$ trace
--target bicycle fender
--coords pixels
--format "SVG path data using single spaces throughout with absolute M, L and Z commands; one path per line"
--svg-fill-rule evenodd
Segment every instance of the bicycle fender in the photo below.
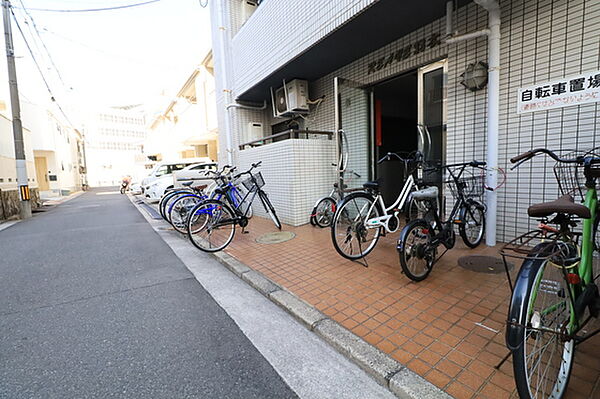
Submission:
M 400 234 L 399 239 L 398 239 L 396 248 L 398 252 L 403 252 L 404 249 L 402 244 L 405 240 L 405 238 L 408 233 L 412 228 L 413 225 L 418 224 L 425 223 L 431 231 L 431 226 L 429 222 L 427 220 L 423 219 L 416 219 L 412 221 L 405 225 Z
M 507 348 L 512 351 L 519 349 L 523 342 L 521 338 L 524 333 L 524 326 L 526 321 L 527 311 L 526 307 L 528 300 L 527 295 L 530 291 L 540 267 L 543 263 L 544 255 L 548 248 L 548 244 L 542 243 L 535 246 L 531 253 L 539 253 L 536 255 L 525 259 L 519 271 L 515 281 L 514 288 L 508 313 L 505 339 Z

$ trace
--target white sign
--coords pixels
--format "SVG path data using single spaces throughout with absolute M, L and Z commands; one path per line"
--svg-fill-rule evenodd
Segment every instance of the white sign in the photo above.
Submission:
M 600 101 L 600 71 L 595 71 L 581 74 L 566 78 L 550 82 L 535 85 L 519 89 L 517 113 L 524 113 L 551 109 L 596 102 Z

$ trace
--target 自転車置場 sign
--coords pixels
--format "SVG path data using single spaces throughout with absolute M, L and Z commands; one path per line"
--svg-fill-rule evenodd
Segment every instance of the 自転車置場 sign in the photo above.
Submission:
M 576 75 L 566 78 L 556 80 L 519 89 L 517 105 L 517 113 L 523 113 L 547 110 L 569 106 L 580 105 L 600 101 L 600 71 L 595 71 Z

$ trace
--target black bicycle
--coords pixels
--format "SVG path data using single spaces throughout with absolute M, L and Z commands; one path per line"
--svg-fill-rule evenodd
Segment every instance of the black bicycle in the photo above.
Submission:
M 467 166 L 482 170 L 486 163 L 477 161 L 446 165 L 435 168 L 427 168 L 425 172 L 431 172 L 443 169 L 447 170 L 450 178 L 447 182 L 456 201 L 446 221 L 442 221 L 438 207 L 439 190 L 436 186 L 426 188 L 413 193 L 413 198 L 421 201 L 426 206 L 425 215 L 408 223 L 401 232 L 397 247 L 403 272 L 413 281 L 422 281 L 428 276 L 437 260 L 437 248 L 442 245 L 448 250 L 454 247 L 456 240 L 454 225 L 458 225 L 459 232 L 465 244 L 471 248 L 477 247 L 482 241 L 485 230 L 485 206 L 475 198 L 480 197 L 484 191 L 483 173 L 465 173 Z

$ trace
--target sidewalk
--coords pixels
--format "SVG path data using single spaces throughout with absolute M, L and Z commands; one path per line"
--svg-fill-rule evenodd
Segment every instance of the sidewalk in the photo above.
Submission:
M 507 353 L 503 333 L 510 294 L 505 273 L 492 274 L 469 271 L 459 266 L 456 260 L 465 255 L 488 255 L 498 257 L 497 248 L 482 247 L 470 251 L 458 239 L 456 248 L 448 252 L 436 265 L 427 280 L 414 284 L 401 273 L 395 245 L 396 233 L 384 238 L 367 258 L 369 268 L 341 258 L 331 245 L 330 229 L 320 229 L 307 225 L 296 228 L 284 225 L 284 230 L 293 232 L 296 236 L 292 240 L 277 244 L 260 244 L 255 240 L 263 234 L 277 231 L 270 220 L 254 217 L 248 227 L 249 234 L 237 234 L 226 251 L 240 261 L 297 295 L 346 328 L 408 367 L 434 384 L 457 398 L 503 398 L 516 397 L 510 359 L 498 371 L 494 368 Z M 579 347 L 567 399 L 600 397 L 600 338 L 597 336 Z M 516 263 L 513 275 L 519 269 Z

